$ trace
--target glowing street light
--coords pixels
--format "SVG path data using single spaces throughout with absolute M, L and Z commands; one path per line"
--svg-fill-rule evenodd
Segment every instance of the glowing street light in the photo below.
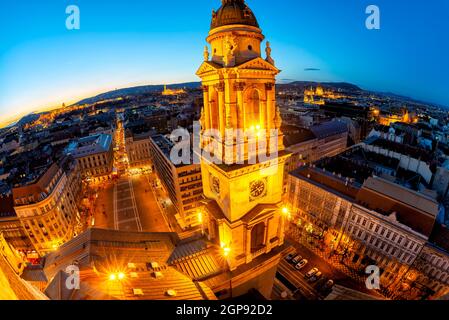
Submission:
M 223 249 L 223 253 L 224 257 L 228 257 L 230 255 L 231 249 L 228 247 L 224 247 Z
M 109 281 L 117 281 L 117 280 L 119 281 L 124 280 L 126 276 L 125 277 L 125 273 L 121 272 L 117 272 L 119 273 L 110 273 L 108 277 Z
M 283 207 L 282 209 L 282 213 L 284 217 L 286 217 L 289 221 L 291 218 L 291 213 L 288 207 Z

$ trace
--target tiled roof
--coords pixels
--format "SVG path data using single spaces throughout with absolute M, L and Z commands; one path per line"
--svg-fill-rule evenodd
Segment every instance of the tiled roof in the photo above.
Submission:
M 338 121 L 329 121 L 316 126 L 311 127 L 310 129 L 315 136 L 315 137 L 319 139 L 323 139 L 337 134 L 341 134 L 346 132 L 348 131 L 347 126 L 346 124 Z
M 45 271 L 49 278 L 56 276 L 46 291 L 51 299 L 72 299 L 103 300 L 118 299 L 141 300 L 195 300 L 216 299 L 215 295 L 206 286 L 195 281 L 190 277 L 188 273 L 184 274 L 167 263 L 170 257 L 178 257 L 179 259 L 196 251 L 195 246 L 191 251 L 184 245 L 174 254 L 175 247 L 179 240 L 174 233 L 151 233 L 123 232 L 111 230 L 91 229 L 67 243 L 55 252 L 48 255 L 45 261 Z M 64 285 L 66 276 L 64 272 L 66 267 L 75 262 L 80 266 L 80 277 L 81 289 L 73 291 L 60 288 Z M 109 280 L 109 274 L 123 272 L 126 277 L 121 280 Z M 169 294 L 169 290 L 173 291 L 174 295 Z

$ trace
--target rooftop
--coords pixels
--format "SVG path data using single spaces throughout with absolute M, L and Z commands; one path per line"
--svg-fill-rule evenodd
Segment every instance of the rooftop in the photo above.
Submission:
M 319 139 L 324 139 L 331 136 L 344 133 L 348 131 L 347 126 L 345 123 L 338 121 L 330 121 L 314 126 L 313 125 L 310 129 L 315 136 Z
M 368 140 L 368 144 L 389 150 L 397 152 L 404 155 L 408 155 L 413 158 L 421 160 L 428 163 L 434 160 L 434 154 L 429 152 L 428 150 L 417 147 L 411 146 L 406 144 L 398 143 L 393 141 L 380 138 L 374 139 L 375 138 Z
M 124 232 L 112 230 L 90 229 L 81 235 L 65 244 L 56 251 L 46 256 L 44 268 L 47 278 L 54 278 L 46 290 L 46 294 L 53 299 L 61 299 L 112 300 L 116 299 L 135 300 L 203 300 L 216 299 L 211 290 L 202 283 L 194 281 L 188 275 L 184 274 L 168 264 L 169 257 L 172 256 L 179 240 L 175 233 L 150 233 Z M 79 265 L 81 290 L 67 290 L 63 285 L 67 277 L 64 271 L 67 266 L 73 264 L 74 260 Z M 117 275 L 122 273 L 123 279 L 111 278 L 111 274 Z
M 222 26 L 231 25 L 246 25 L 250 26 L 259 27 L 259 25 L 255 16 L 251 10 L 246 4 L 244 0 L 222 0 L 222 5 L 216 12 L 214 11 L 212 16 L 211 29 L 214 29 Z
M 333 193 L 351 202 L 359 204 L 370 210 L 373 210 L 387 217 L 394 215 L 398 221 L 423 235 L 428 236 L 431 234 L 439 209 L 438 202 L 425 194 L 417 192 L 390 181 L 374 176 L 369 175 L 359 172 L 360 176 L 364 176 L 363 184 L 358 182 L 355 178 L 351 178 L 312 166 L 306 166 L 289 173 L 293 176 L 309 182 L 323 189 L 328 192 Z
M 79 158 L 100 153 L 108 152 L 110 150 L 112 143 L 112 139 L 111 135 L 107 134 L 99 134 L 97 135 L 93 135 L 82 138 L 76 141 L 71 142 L 66 149 L 66 154 L 70 154 L 75 158 Z

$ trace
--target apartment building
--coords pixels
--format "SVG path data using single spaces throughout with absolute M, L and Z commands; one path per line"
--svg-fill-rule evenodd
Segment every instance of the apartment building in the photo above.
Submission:
M 114 161 L 113 154 L 113 147 L 112 136 L 108 134 L 99 134 L 85 137 L 70 143 L 66 150 L 66 154 L 75 158 L 79 166 L 81 173 L 83 179 L 89 179 L 93 181 L 102 181 L 110 179 L 113 171 L 113 165 Z
M 125 137 L 126 151 L 128 158 L 130 167 L 139 168 L 146 167 L 151 164 L 150 149 L 150 137 L 153 133 L 152 131 L 142 132 L 137 133 L 127 129 Z
M 303 230 L 337 254 L 341 254 L 346 261 L 362 271 L 369 265 L 378 265 L 381 270 L 381 284 L 384 289 L 392 291 L 403 286 L 412 279 L 411 270 L 416 270 L 415 282 L 432 274 L 432 270 L 421 270 L 415 266 L 420 259 L 430 260 L 434 253 L 429 253 L 431 246 L 429 240 L 434 231 L 440 208 L 432 194 L 424 190 L 418 191 L 399 183 L 401 174 L 408 175 L 402 171 L 388 175 L 384 172 L 398 168 L 398 161 L 381 158 L 375 154 L 364 153 L 363 149 L 356 147 L 339 156 L 300 168 L 290 173 L 288 185 L 288 200 L 294 214 L 292 223 Z M 447 274 L 448 262 L 444 270 L 444 264 L 435 271 L 440 276 L 438 282 L 427 281 L 421 287 L 430 295 L 437 297 L 449 292 L 449 281 Z M 449 251 L 438 248 L 441 261 L 449 259 Z M 367 157 L 364 163 L 359 156 L 362 154 Z M 375 158 L 379 162 L 373 164 Z M 372 168 L 373 165 L 381 168 Z
M 347 148 L 348 134 L 348 129 L 346 124 L 338 121 L 330 121 L 322 124 L 313 126 L 309 129 L 290 126 L 284 131 L 285 136 L 284 141 L 287 151 L 291 152 L 292 155 L 286 165 L 286 171 L 289 172 L 295 169 L 299 166 L 305 163 L 310 163 L 326 157 L 332 157 L 342 152 Z
M 14 209 L 20 222 L 32 245 L 35 252 L 42 256 L 54 250 L 64 243 L 73 238 L 76 234 L 76 228 L 80 221 L 80 215 L 77 206 L 81 192 L 81 176 L 76 162 L 65 157 L 60 163 L 54 163 L 46 169 L 35 179 L 13 189 Z
M 184 228 L 196 226 L 200 223 L 196 209 L 203 196 L 203 191 L 201 171 L 201 166 L 198 164 L 178 165 L 174 165 L 170 158 L 170 154 L 173 144 L 169 139 L 162 135 L 153 135 L 150 140 L 150 154 L 154 168 L 161 182 L 168 194 L 170 199 L 177 211 L 177 219 L 180 225 Z

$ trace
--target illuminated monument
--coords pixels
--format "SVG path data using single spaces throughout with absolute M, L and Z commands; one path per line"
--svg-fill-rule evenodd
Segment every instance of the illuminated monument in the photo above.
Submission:
M 222 5 L 218 11 L 213 11 L 211 29 L 207 38 L 210 48 L 206 47 L 204 53 L 204 62 L 196 73 L 202 80 L 204 95 L 204 105 L 201 118 L 202 131 L 201 136 L 201 162 L 204 193 L 207 199 L 203 211 L 199 215 L 211 240 L 221 246 L 223 255 L 226 259 L 232 274 L 234 295 L 243 294 L 248 288 L 256 288 L 266 296 L 270 294 L 280 249 L 284 242 L 284 228 L 286 215 L 282 213 L 283 178 L 285 162 L 288 156 L 284 149 L 280 114 L 275 102 L 275 77 L 279 72 L 272 58 L 270 44 L 266 42 L 265 59 L 261 57 L 261 45 L 264 37 L 254 14 L 243 0 L 222 0 Z M 244 138 L 233 137 L 232 133 L 240 129 L 246 134 Z M 218 164 L 204 154 L 223 160 L 223 164 Z M 263 157 L 275 153 L 275 157 Z M 257 138 L 258 144 L 250 143 Z

